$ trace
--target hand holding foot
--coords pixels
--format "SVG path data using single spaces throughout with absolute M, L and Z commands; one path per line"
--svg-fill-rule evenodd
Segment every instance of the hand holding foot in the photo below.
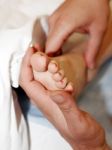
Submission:
M 39 81 L 46 89 L 51 90 L 62 90 L 67 91 L 76 95 L 80 95 L 79 94 L 82 90 L 85 84 L 86 80 L 86 67 L 85 62 L 83 56 L 83 54 L 74 53 L 64 54 L 58 57 L 48 57 L 45 53 L 39 52 L 37 52 L 31 56 L 31 64 L 34 75 L 35 80 Z M 35 51 L 42 51 L 41 45 L 43 48 L 45 44 L 45 36 L 43 33 L 38 31 L 42 31 L 40 25 L 40 23 L 37 19 L 37 22 L 35 24 L 33 33 L 32 38 L 33 43 Z M 37 38 L 38 36 L 37 37 L 38 33 L 41 38 Z M 40 39 L 42 40 L 39 40 Z
M 70 143 L 74 150 L 111 150 L 108 146 L 105 140 L 105 136 L 103 128 L 86 112 L 79 109 L 74 101 L 74 100 L 68 93 L 62 92 L 55 92 L 50 94 L 51 98 L 58 106 L 63 114 L 67 124 L 67 128 L 66 132 L 61 132 L 60 130 L 61 135 Z
M 52 92 L 45 90 L 45 89 L 39 82 L 35 81 L 33 77 L 32 68 L 30 64 L 30 59 L 33 53 L 33 49 L 29 49 L 27 53 L 24 58 L 21 68 L 20 79 L 20 84 L 30 98 L 40 109 L 48 119 L 59 131 L 62 136 L 66 139 L 75 150 L 88 150 L 86 149 L 93 150 L 109 150 L 109 148 L 106 143 L 105 141 L 104 132 L 103 130 L 97 122 L 85 112 L 80 110 L 75 103 L 73 99 L 69 94 L 60 92 Z
M 37 52 L 33 54 L 31 58 L 31 67 L 32 65 L 35 80 L 39 81 L 47 90 L 63 90 L 71 92 L 73 92 L 73 88 L 72 83 L 68 81 L 66 76 L 65 75 L 63 68 L 60 68 L 59 63 L 54 59 L 49 58 L 47 55 L 41 52 Z
M 88 42 L 88 46 L 86 50 L 86 59 L 88 67 L 93 69 L 95 61 L 95 57 L 99 50 L 100 45 L 102 40 L 104 36 L 104 33 L 106 29 L 108 20 L 109 10 L 109 0 L 66 0 L 49 18 L 49 27 L 50 27 L 47 40 L 46 47 L 46 52 L 49 53 L 58 51 L 62 46 L 66 39 L 74 32 L 86 33 L 89 35 Z

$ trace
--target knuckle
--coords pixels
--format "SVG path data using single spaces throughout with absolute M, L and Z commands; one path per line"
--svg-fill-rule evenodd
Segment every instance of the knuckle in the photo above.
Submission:
M 69 112 L 70 112 L 72 108 L 72 104 L 70 100 L 68 99 L 66 99 L 62 101 L 60 105 L 60 107 L 64 110 L 62 111 Z
M 65 19 L 62 18 L 64 17 L 60 17 L 57 22 L 57 25 L 63 27 L 65 27 L 67 25 L 67 21 L 66 23 Z

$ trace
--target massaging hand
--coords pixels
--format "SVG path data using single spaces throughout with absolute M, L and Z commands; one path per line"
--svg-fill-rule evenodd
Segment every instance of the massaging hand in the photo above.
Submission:
M 44 114 L 53 125 L 58 129 L 60 133 L 70 144 L 75 150 L 103 150 L 109 150 L 108 146 L 106 145 L 104 131 L 100 125 L 87 113 L 79 109 L 73 99 L 69 94 L 62 92 L 52 92 L 48 91 L 38 82 L 34 80 L 31 66 L 30 65 L 30 59 L 33 53 L 34 53 L 33 48 L 29 48 L 23 60 L 23 62 L 21 68 L 20 79 L 20 83 L 21 87 L 22 87 L 35 105 L 37 105 Z
M 94 60 L 95 56 L 97 53 L 105 31 L 107 24 L 108 17 L 109 13 L 109 0 L 67 0 L 50 16 L 49 21 L 49 26 L 50 28 L 47 40 L 46 47 L 46 52 L 49 53 L 58 51 L 61 47 L 64 41 L 74 32 L 83 32 L 88 33 L 89 36 L 88 41 L 88 46 L 85 55 L 88 67 L 91 68 L 95 67 L 94 66 Z

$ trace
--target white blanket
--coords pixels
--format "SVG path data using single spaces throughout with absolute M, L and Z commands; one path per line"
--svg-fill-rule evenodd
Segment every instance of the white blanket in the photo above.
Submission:
M 27 131 L 27 127 L 17 101 L 14 97 L 12 93 L 12 89 L 11 86 L 17 87 L 18 83 L 19 71 L 22 59 L 27 48 L 31 40 L 32 27 L 33 25 L 34 19 L 37 15 L 41 15 L 47 13 L 47 14 L 52 12 L 59 4 L 59 2 L 63 2 L 60 0 L 27 0 L 10 0 L 10 2 L 7 0 L 0 0 L 0 11 L 1 9 L 0 16 L 0 150 L 28 150 L 29 148 L 28 136 Z M 51 5 L 48 4 L 50 3 Z
M 11 85 L 12 85 L 17 88 L 18 84 L 19 71 L 22 58 L 31 40 L 32 27 L 34 20 L 30 23 L 26 24 L 23 28 L 17 29 L 10 29 L 4 30 L 0 32 L 0 84 L 0 112 L 0 149 L 5 150 L 21 150 L 27 150 L 28 148 L 28 138 L 26 125 L 22 114 L 19 107 L 17 100 L 14 100 Z

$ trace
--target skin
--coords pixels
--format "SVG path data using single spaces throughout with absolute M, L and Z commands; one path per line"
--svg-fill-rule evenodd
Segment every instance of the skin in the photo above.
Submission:
M 60 56 L 56 57 L 48 57 L 45 53 L 39 52 L 37 52 L 33 54 L 31 58 L 31 65 L 33 69 L 34 79 L 38 81 L 48 90 L 54 91 L 55 90 L 62 90 L 67 91 L 71 93 L 76 96 L 78 96 L 81 92 L 85 85 L 86 81 L 86 67 L 82 54 L 74 52 L 69 52 L 68 54 L 64 54 Z
M 27 94 L 32 101 L 32 102 L 36 104 L 45 115 L 52 124 L 58 129 L 60 133 L 70 144 L 75 150 L 110 150 L 110 149 L 106 142 L 105 137 L 104 131 L 102 127 L 87 113 L 79 109 L 73 98 L 67 93 L 58 91 L 51 92 L 45 89 L 39 82 L 34 79 L 31 64 L 31 57 L 34 53 L 34 50 L 30 47 L 23 60 L 22 66 L 21 67 L 20 80 L 20 84 Z M 108 46 L 110 42 L 111 43 L 109 34 L 108 34 L 104 37 L 109 40 L 105 40 L 100 52 L 99 53 L 98 57 L 96 59 L 96 63 L 98 67 L 102 64 L 102 62 L 108 58 L 108 52 L 110 53 L 112 48 Z M 111 35 L 110 31 L 106 31 Z M 58 119 L 57 116 L 61 116 Z M 98 62 L 99 58 L 101 58 L 100 61 L 99 60 Z M 106 42 L 107 44 L 104 43 Z
M 93 69 L 95 66 L 94 61 L 95 57 L 98 52 L 99 48 L 105 32 L 107 25 L 109 13 L 109 0 L 66 0 L 49 18 L 49 31 L 47 40 L 46 45 L 46 53 L 53 53 L 59 50 L 62 46 L 64 42 L 73 32 L 77 32 L 86 33 L 88 34 L 88 44 L 86 48 L 85 49 L 85 57 L 87 64 L 87 66 L 91 69 Z
M 62 136 L 68 141 L 73 148 L 75 150 L 110 150 L 105 140 L 105 136 L 103 128 L 87 113 L 79 109 L 73 98 L 68 93 L 60 92 L 61 91 L 53 92 L 47 91 L 40 83 L 33 78 L 33 74 L 31 65 L 30 64 L 30 59 L 33 53 L 34 53 L 32 48 L 29 48 L 23 60 L 21 68 L 20 79 L 20 83 L 21 87 L 25 90 L 26 93 L 33 102 L 34 104 L 38 106 L 48 119 L 59 131 Z M 57 116 L 61 116 L 58 119 Z
M 74 94 L 76 96 L 75 97 L 79 95 L 87 83 L 93 79 L 103 63 L 111 57 L 112 57 L 112 30 L 111 26 L 112 22 L 112 15 L 110 15 L 110 17 L 107 29 L 98 54 L 95 60 L 96 65 L 95 63 L 96 68 L 92 70 L 87 68 L 86 63 L 84 57 L 84 51 L 87 46 L 88 42 L 86 36 L 82 35 L 76 35 L 72 37 L 71 41 L 66 42 L 66 48 L 68 45 L 68 51 L 59 56 L 53 57 L 48 57 L 45 53 L 39 52 L 34 53 L 31 58 L 31 65 L 33 69 L 34 73 L 34 77 L 36 81 L 37 80 L 44 86 L 49 90 L 63 90 L 68 91 Z M 55 63 L 58 66 L 56 70 L 56 72 L 50 72 L 49 69 L 49 64 L 53 63 L 51 64 Z M 58 72 L 59 74 L 60 70 L 64 73 L 61 74 L 61 78 L 58 80 L 54 79 L 54 77 Z M 72 87 L 68 88 L 68 83 L 70 85 L 71 83 Z M 61 83 L 62 80 L 63 82 L 66 77 L 66 81 Z M 39 46 L 38 45 L 37 50 L 39 50 Z M 75 46 L 74 48 L 74 44 L 75 42 Z M 38 43 L 40 42 L 38 41 L 37 41 Z M 64 87 L 63 85 L 64 82 Z M 71 46 L 72 44 L 72 48 Z

